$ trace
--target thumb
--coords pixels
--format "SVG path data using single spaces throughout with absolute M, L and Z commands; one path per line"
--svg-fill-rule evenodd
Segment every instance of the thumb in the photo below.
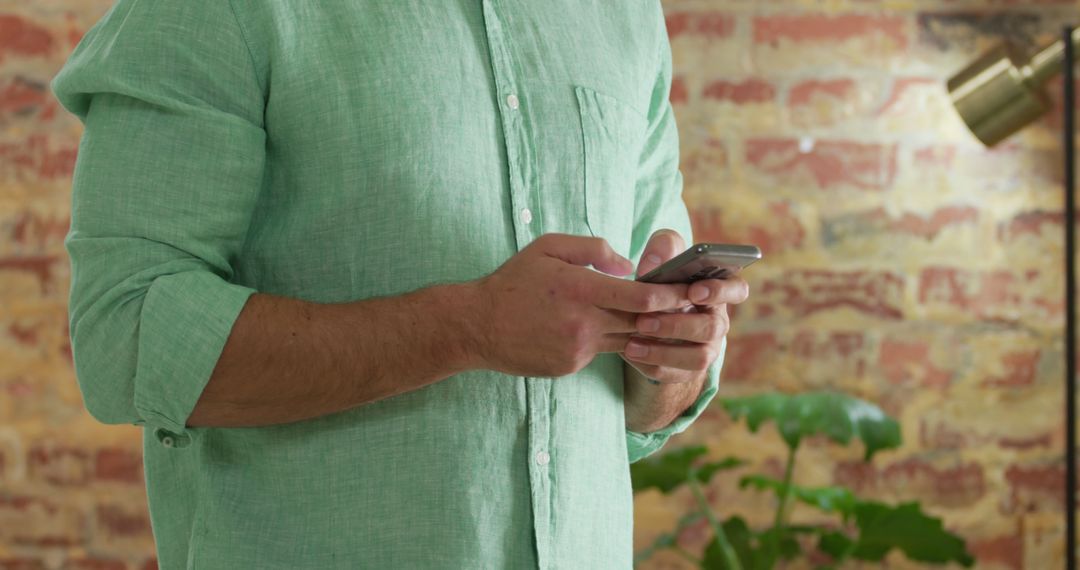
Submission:
M 632 261 L 618 254 L 604 238 L 578 236 L 563 234 L 549 234 L 543 242 L 542 250 L 544 254 L 560 259 L 568 263 L 585 266 L 592 265 L 596 270 L 613 275 L 620 276 L 630 275 L 634 269 Z
M 676 256 L 686 248 L 684 240 L 677 231 L 669 229 L 660 229 L 653 233 L 643 251 L 637 270 L 637 275 L 641 276 L 658 267 L 665 262 Z

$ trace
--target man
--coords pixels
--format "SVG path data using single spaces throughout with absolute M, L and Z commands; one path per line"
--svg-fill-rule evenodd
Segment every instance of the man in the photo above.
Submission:
M 65 243 L 73 263 L 70 322 L 76 372 L 87 408 L 99 421 L 143 425 L 147 491 L 161 569 L 338 568 L 628 568 L 632 557 L 632 500 L 628 464 L 654 452 L 691 423 L 715 395 L 728 324 L 725 304 L 746 299 L 746 282 L 709 280 L 689 286 L 635 283 L 629 274 L 646 272 L 682 250 L 691 234 L 678 167 L 677 135 L 668 97 L 672 64 L 658 1 L 415 0 L 334 2 L 238 0 L 119 0 L 82 40 L 51 85 L 59 101 L 86 125 L 74 175 L 72 224 Z

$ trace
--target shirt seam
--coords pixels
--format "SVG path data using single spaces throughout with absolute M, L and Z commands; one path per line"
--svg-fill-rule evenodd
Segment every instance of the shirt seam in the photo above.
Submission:
M 249 56 L 249 60 L 251 64 L 252 71 L 260 88 L 260 93 L 265 93 L 266 89 L 265 80 L 259 72 L 247 33 L 237 14 L 234 4 L 234 0 L 227 0 L 228 5 L 240 34 L 246 50 Z

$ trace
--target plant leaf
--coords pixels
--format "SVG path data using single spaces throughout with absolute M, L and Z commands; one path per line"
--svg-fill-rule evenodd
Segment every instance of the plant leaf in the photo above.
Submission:
M 869 460 L 879 450 L 899 447 L 902 441 L 899 424 L 874 404 L 840 393 L 828 391 L 818 391 L 793 395 L 770 393 L 741 398 L 722 399 L 721 404 L 733 419 L 747 418 L 748 426 L 754 433 L 762 423 L 771 420 L 776 422 L 781 435 L 789 447 L 796 448 L 803 438 L 818 434 L 824 434 L 834 442 L 847 445 L 854 436 L 863 441 L 865 448 L 865 460 Z
M 696 459 L 704 455 L 707 451 L 704 446 L 690 446 L 676 449 L 663 454 L 642 459 L 630 465 L 633 492 L 637 493 L 646 489 L 655 487 L 665 494 L 669 494 L 688 480 L 690 476 L 690 469 Z M 707 483 L 716 472 L 730 469 L 743 465 L 745 461 L 735 458 L 729 457 L 718 461 L 705 463 L 697 468 L 697 480 L 703 484 Z
M 809 488 L 792 485 L 792 495 L 796 500 L 826 512 L 834 512 L 842 515 L 845 521 L 854 514 L 857 499 L 850 490 L 843 487 L 831 487 Z M 740 488 L 752 487 L 758 490 L 772 490 L 779 499 L 785 491 L 783 482 L 767 477 L 759 475 L 750 475 L 742 478 L 739 483 Z
M 733 516 L 723 522 L 722 527 L 738 558 L 743 570 L 753 570 L 759 567 L 755 565 L 756 551 L 752 541 L 753 535 L 745 521 L 741 517 Z M 726 563 L 716 537 L 714 536 L 705 549 L 702 565 L 703 569 L 732 570 Z
M 691 446 L 675 449 L 658 456 L 650 456 L 630 464 L 632 487 L 634 493 L 654 487 L 666 495 L 685 482 L 689 476 L 690 467 L 694 459 L 705 454 L 707 450 L 704 446 Z
M 838 531 L 830 531 L 821 533 L 818 544 L 818 549 L 832 557 L 835 562 L 839 562 L 846 558 L 848 554 L 848 550 L 854 542 L 845 534 Z
M 966 567 L 973 566 L 974 560 L 967 550 L 963 539 L 945 530 L 940 519 L 925 515 L 917 502 L 904 503 L 894 507 L 879 502 L 861 502 L 856 506 L 855 517 L 860 532 L 851 556 L 862 560 L 879 561 L 893 548 L 899 549 L 910 559 L 917 562 L 944 563 L 954 561 Z

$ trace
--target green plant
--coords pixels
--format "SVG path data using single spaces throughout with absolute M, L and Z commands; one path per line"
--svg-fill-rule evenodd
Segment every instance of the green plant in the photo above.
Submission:
M 751 529 L 742 517 L 717 518 L 701 489 L 717 472 L 742 467 L 746 462 L 737 458 L 701 463 L 708 450 L 704 446 L 682 447 L 631 464 L 634 493 L 654 487 L 666 495 L 686 484 L 696 499 L 699 508 L 683 517 L 672 532 L 663 534 L 635 556 L 635 564 L 649 558 L 660 549 L 672 549 L 702 568 L 732 570 L 769 570 L 780 562 L 793 560 L 815 549 L 832 561 L 817 567 L 822 570 L 836 568 L 846 560 L 881 561 L 892 549 L 898 549 L 911 560 L 937 564 L 956 562 L 968 568 L 974 562 L 962 539 L 944 529 L 940 520 L 926 515 L 916 501 L 893 506 L 856 497 L 849 489 L 839 486 L 808 488 L 794 484 L 795 463 L 802 440 L 819 434 L 838 444 L 849 445 L 853 439 L 861 440 L 865 448 L 863 460 L 869 462 L 877 451 L 899 447 L 901 440 L 899 424 L 875 405 L 840 393 L 814 392 L 793 395 L 771 393 L 742 398 L 718 400 L 735 421 L 745 417 L 750 431 L 755 433 L 763 423 L 774 421 L 788 450 L 783 478 L 779 480 L 757 474 L 742 476 L 739 488 L 772 493 L 777 498 L 773 525 L 761 530 Z M 700 558 L 677 544 L 680 531 L 705 517 L 714 535 Z M 836 517 L 831 524 L 809 525 L 789 525 L 790 512 L 797 504 L 811 507 Z

